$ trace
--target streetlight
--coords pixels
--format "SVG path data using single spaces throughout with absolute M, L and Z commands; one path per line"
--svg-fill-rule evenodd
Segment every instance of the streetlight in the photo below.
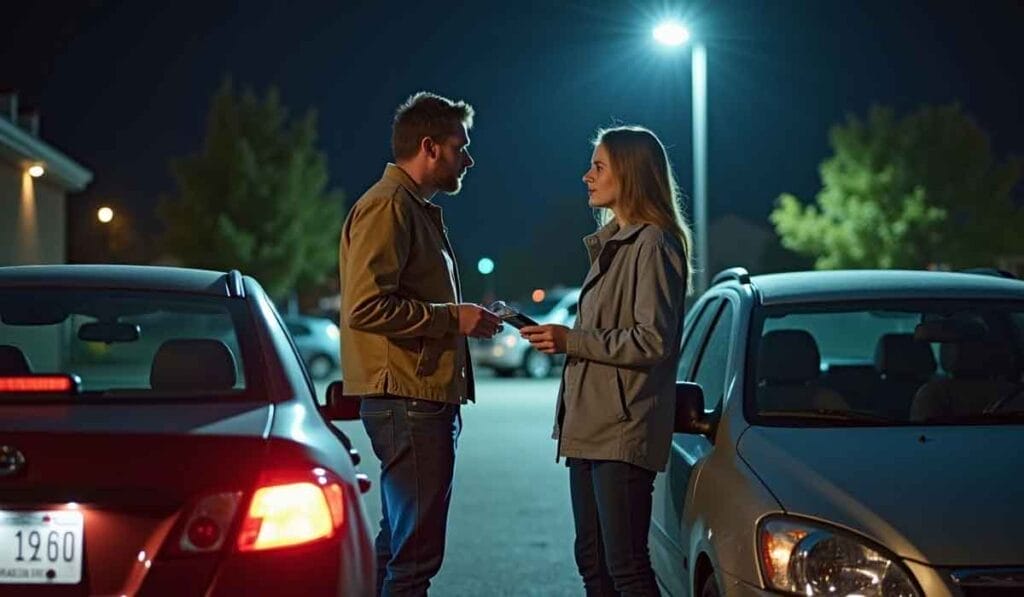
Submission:
M 38 164 L 29 167 L 28 170 L 29 175 L 34 178 L 38 178 L 42 176 L 45 172 L 44 167 Z
M 708 239 L 707 212 L 707 80 L 706 47 L 701 43 L 697 42 L 692 44 L 691 57 L 692 92 L 693 148 L 694 190 L 693 211 L 693 219 L 695 235 L 695 274 L 696 290 L 698 294 L 706 290 L 708 281 L 707 264 Z M 685 26 L 673 21 L 667 21 L 655 27 L 652 33 L 658 43 L 672 47 L 683 45 L 691 38 L 689 30 Z
M 112 208 L 106 206 L 102 206 L 97 211 L 97 218 L 99 222 L 106 224 L 112 221 L 114 216 L 114 212 Z

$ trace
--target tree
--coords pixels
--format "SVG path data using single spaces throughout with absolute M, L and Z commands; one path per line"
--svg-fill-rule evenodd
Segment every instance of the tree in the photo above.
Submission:
M 997 256 L 1021 253 L 1020 232 L 1024 227 L 1024 211 L 1014 204 L 1011 194 L 1021 175 L 1021 162 L 1015 158 L 996 164 L 986 134 L 956 106 L 926 107 L 898 121 L 891 109 L 873 107 L 864 123 L 852 116 L 829 132 L 834 155 L 819 166 L 822 185 L 814 204 L 804 206 L 793 194 L 781 194 L 770 217 L 785 247 L 814 259 L 816 268 L 920 268 L 935 264 L 955 268 L 995 264 Z
M 200 152 L 171 163 L 179 191 L 176 198 L 162 202 L 159 212 L 167 228 L 163 247 L 187 266 L 219 270 L 238 269 L 257 278 L 273 298 L 281 299 L 297 287 L 315 284 L 337 269 L 338 237 L 342 220 L 343 196 L 339 191 L 324 192 L 328 181 L 325 155 L 316 149 L 316 113 L 310 110 L 302 119 L 291 122 L 273 87 L 261 101 L 248 89 L 238 97 L 230 81 L 225 81 L 211 102 L 204 145 Z

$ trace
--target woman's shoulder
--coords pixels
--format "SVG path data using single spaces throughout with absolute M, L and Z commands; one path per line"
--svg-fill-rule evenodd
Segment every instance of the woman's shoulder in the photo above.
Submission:
M 681 240 L 671 231 L 662 228 L 653 224 L 648 224 L 640 232 L 637 238 L 639 246 L 647 245 L 653 248 L 659 248 L 670 249 L 678 252 L 682 252 L 683 248 Z

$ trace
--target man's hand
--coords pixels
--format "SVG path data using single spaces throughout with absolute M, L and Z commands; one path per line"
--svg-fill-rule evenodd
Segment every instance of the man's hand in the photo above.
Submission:
M 497 315 L 476 304 L 467 303 L 456 305 L 458 313 L 458 327 L 460 335 L 478 338 L 491 338 L 501 327 L 501 320 Z
M 566 353 L 567 335 L 569 328 L 565 326 L 553 324 L 545 324 L 547 325 L 530 326 L 526 326 L 520 329 L 521 336 L 529 341 L 532 347 L 543 353 L 552 354 Z

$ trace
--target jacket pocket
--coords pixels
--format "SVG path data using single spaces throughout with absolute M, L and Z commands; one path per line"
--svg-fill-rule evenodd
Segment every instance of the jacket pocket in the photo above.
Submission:
M 623 372 L 619 367 L 615 367 L 615 380 L 618 400 L 621 412 L 620 421 L 627 421 L 632 419 L 627 399 L 626 390 L 625 391 L 626 385 L 623 380 Z
M 413 418 L 426 417 L 438 417 L 448 414 L 450 407 L 449 403 L 417 399 L 406 401 L 406 411 L 408 416 Z
M 416 375 L 419 377 L 427 377 L 433 374 L 437 370 L 439 358 L 441 351 L 440 343 L 428 338 L 419 338 L 419 354 L 416 367 Z

